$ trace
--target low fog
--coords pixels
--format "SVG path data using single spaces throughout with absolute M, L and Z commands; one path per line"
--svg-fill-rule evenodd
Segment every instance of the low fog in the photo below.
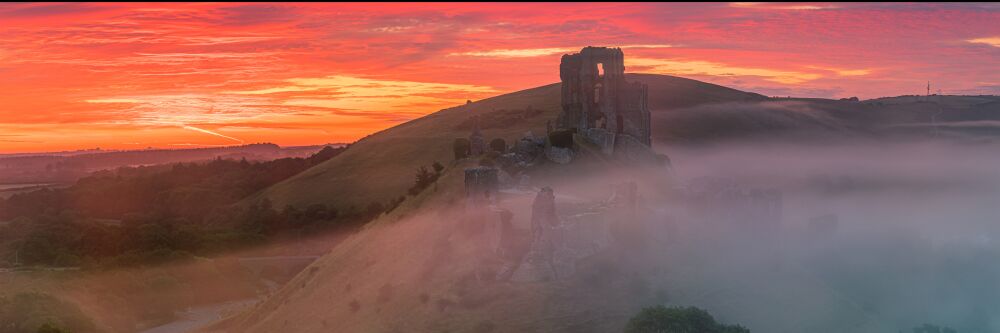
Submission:
M 1000 196 L 1000 160 L 995 145 L 962 145 L 942 143 L 883 143 L 851 146 L 776 144 L 734 144 L 726 146 L 664 149 L 674 163 L 667 181 L 633 173 L 650 214 L 643 223 L 650 237 L 658 239 L 641 265 L 661 266 L 664 272 L 651 279 L 667 290 L 666 304 L 701 306 L 728 322 L 741 323 L 756 332 L 906 331 L 926 323 L 954 328 L 961 332 L 994 332 L 1000 329 L 1000 265 L 997 237 Z M 776 219 L 755 215 L 754 204 L 736 199 L 714 199 L 708 207 L 691 204 L 690 195 L 713 186 L 744 193 L 780 193 L 780 214 Z M 671 190 L 649 185 L 670 183 Z
M 925 324 L 952 328 L 961 333 L 1000 331 L 1000 263 L 998 257 L 996 218 L 1000 201 L 999 157 L 990 152 L 1000 147 L 944 144 L 884 144 L 858 146 L 733 144 L 688 149 L 653 143 L 671 159 L 672 167 L 626 168 L 582 158 L 565 165 L 548 164 L 528 171 L 530 178 L 502 180 L 500 193 L 478 204 L 458 175 L 472 163 L 451 165 L 442 180 L 343 242 L 291 281 L 277 297 L 268 298 L 230 331 L 263 332 L 285 330 L 325 332 L 332 327 L 345 331 L 427 331 L 496 332 L 619 332 L 640 309 L 655 305 L 700 307 L 723 323 L 743 325 L 752 332 L 908 332 Z M 555 219 L 538 238 L 539 194 L 548 186 L 554 193 Z

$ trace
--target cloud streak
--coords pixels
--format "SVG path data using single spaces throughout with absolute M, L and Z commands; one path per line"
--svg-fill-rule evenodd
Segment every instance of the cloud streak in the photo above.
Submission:
M 982 44 L 1000 48 L 1000 37 L 986 37 L 984 38 L 976 38 L 967 40 L 969 43 Z
M 987 4 L 824 4 L 820 3 L 646 4 L 552 3 L 323 4 L 139 3 L 65 4 L 18 3 L 0 7 L 0 131 L 22 135 L 17 142 L 0 143 L 0 152 L 124 147 L 112 137 L 140 137 L 152 146 L 195 141 L 208 134 L 175 126 L 180 123 L 203 129 L 219 129 L 246 122 L 261 125 L 239 131 L 241 139 L 292 145 L 351 141 L 378 130 L 460 103 L 556 82 L 559 56 L 586 46 L 621 46 L 626 52 L 626 70 L 686 76 L 739 89 L 811 97 L 874 97 L 919 93 L 928 82 L 948 82 L 945 91 L 995 91 L 996 75 L 982 68 L 999 68 L 1000 7 Z
M 704 61 L 640 58 L 628 58 L 625 66 L 638 67 L 641 72 L 676 75 L 723 76 L 745 76 L 760 77 L 766 80 L 786 84 L 797 84 L 822 78 L 820 74 L 814 73 L 780 70 L 775 69 L 742 67 Z
M 524 58 L 544 56 L 556 54 L 574 53 L 586 46 L 575 46 L 573 47 L 547 48 L 523 49 L 500 49 L 481 51 L 458 52 L 449 54 L 449 56 L 491 57 L 502 58 Z M 644 49 L 648 48 L 655 49 L 675 47 L 673 45 L 663 44 L 642 44 L 638 45 L 625 45 L 621 46 L 609 45 L 601 45 L 611 47 L 619 47 L 623 49 Z
M 241 144 L 245 143 L 243 140 L 215 132 L 200 128 L 188 125 L 181 125 L 181 127 L 185 129 L 203 133 L 223 138 L 228 139 Z

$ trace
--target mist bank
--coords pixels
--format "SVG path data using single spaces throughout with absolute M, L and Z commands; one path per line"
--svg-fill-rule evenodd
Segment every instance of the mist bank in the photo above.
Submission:
M 708 183 L 740 193 L 767 189 L 781 194 L 781 216 L 760 225 L 752 216 L 692 221 L 692 206 L 672 199 L 651 199 L 651 207 L 667 207 L 645 225 L 679 235 L 660 245 L 659 253 L 673 253 L 650 258 L 668 272 L 661 280 L 665 287 L 685 296 L 673 299 L 680 305 L 697 305 L 760 332 L 897 331 L 929 323 L 950 327 L 962 332 L 991 332 L 1000 330 L 1000 264 L 995 259 L 1000 255 L 998 217 L 1000 213 L 1000 158 L 994 153 L 1000 144 L 969 145 L 943 141 L 903 142 L 896 140 L 864 144 L 748 143 L 665 149 L 673 162 L 672 178 L 682 191 Z M 718 199 L 712 209 L 718 211 L 745 212 L 741 200 Z M 687 274 L 698 278 L 675 278 Z
M 641 308 L 659 305 L 704 308 L 721 323 L 746 326 L 752 332 L 899 332 L 926 324 L 953 328 L 960 332 L 992 332 L 998 330 L 1000 269 L 995 222 L 1000 191 L 993 145 L 965 145 L 942 142 L 821 145 L 805 143 L 703 145 L 690 149 L 653 143 L 670 157 L 672 168 L 628 168 L 581 157 L 566 165 L 549 164 L 530 170 L 529 180 L 501 189 L 487 205 L 468 199 L 463 170 L 475 166 L 476 160 L 453 162 L 430 186 L 341 243 L 261 305 L 229 322 L 231 331 L 264 332 L 283 330 L 324 333 L 334 327 L 347 332 L 389 331 L 407 328 L 414 331 L 571 332 L 620 332 Z M 552 189 L 551 205 L 537 205 L 545 188 Z M 539 229 L 534 220 L 540 215 L 550 216 Z M 630 200 L 629 184 L 635 184 L 636 196 Z

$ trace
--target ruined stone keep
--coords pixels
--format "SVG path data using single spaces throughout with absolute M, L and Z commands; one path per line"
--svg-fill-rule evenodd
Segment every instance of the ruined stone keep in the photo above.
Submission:
M 629 82 L 625 80 L 624 71 L 623 53 L 620 48 L 592 47 L 584 47 L 580 53 L 564 55 L 561 60 L 560 71 L 562 86 L 562 112 L 557 121 L 559 128 L 574 129 L 589 141 L 601 147 L 602 151 L 609 154 L 618 150 L 627 150 L 636 145 L 650 147 L 650 114 L 647 104 L 648 86 L 639 82 Z

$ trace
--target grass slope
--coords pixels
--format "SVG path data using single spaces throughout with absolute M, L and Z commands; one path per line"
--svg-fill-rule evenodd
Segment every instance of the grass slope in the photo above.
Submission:
M 378 132 L 360 140 L 339 156 L 272 187 L 256 196 L 256 201 L 266 196 L 278 207 L 289 205 L 303 206 L 314 203 L 322 203 L 343 208 L 353 205 L 360 208 L 374 201 L 385 202 L 404 193 L 412 185 L 415 169 L 439 161 L 446 164 L 453 160 L 452 143 L 455 138 L 467 137 L 470 132 L 468 120 L 472 114 L 483 114 L 483 133 L 487 140 L 503 137 L 509 144 L 529 130 L 536 135 L 544 135 L 547 121 L 554 121 L 561 110 L 560 102 L 561 84 L 552 84 L 503 95 L 440 111 L 412 121 Z M 656 112 L 711 103 L 765 100 L 763 96 L 683 78 L 662 75 L 632 74 L 628 79 L 641 81 L 649 85 L 650 108 Z M 518 115 L 530 106 L 535 112 L 526 118 Z
M 754 140 L 777 140 L 781 141 L 824 140 L 831 141 L 884 139 L 893 135 L 949 137 L 963 139 L 1000 138 L 1000 96 L 906 96 L 874 99 L 859 102 L 810 98 L 773 98 L 689 79 L 664 75 L 629 74 L 627 78 L 648 84 L 654 148 L 662 149 L 668 146 Z M 553 84 L 494 97 L 443 110 L 365 137 L 334 158 L 259 193 L 252 200 L 268 198 L 279 208 L 287 205 L 304 206 L 317 202 L 345 209 L 351 206 L 361 209 L 373 201 L 386 202 L 405 193 L 414 181 L 415 169 L 437 161 L 446 164 L 453 160 L 452 143 L 455 138 L 467 137 L 471 130 L 470 115 L 481 114 L 485 139 L 502 138 L 511 143 L 530 130 L 536 135 L 544 135 L 547 121 L 554 121 L 560 111 L 561 84 Z M 524 112 L 530 107 L 534 112 Z

